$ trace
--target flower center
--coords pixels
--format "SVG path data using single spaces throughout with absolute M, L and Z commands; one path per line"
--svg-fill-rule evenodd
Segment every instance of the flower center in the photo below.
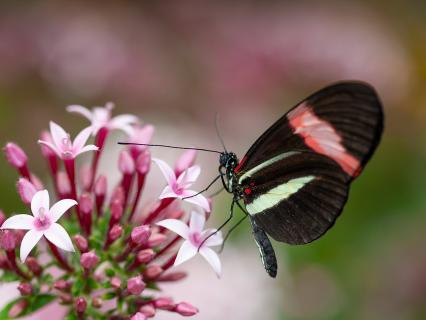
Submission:
M 68 135 L 67 137 L 62 139 L 62 154 L 64 158 L 72 158 L 72 142 L 70 136 Z
M 201 244 L 204 239 L 203 238 L 199 232 L 195 232 L 190 234 L 189 239 L 193 245 L 197 247 Z
M 38 216 L 34 221 L 34 225 L 37 230 L 43 230 L 47 229 L 50 225 L 51 223 L 49 218 L 46 214 L 46 212 L 45 208 L 40 208 L 38 212 Z

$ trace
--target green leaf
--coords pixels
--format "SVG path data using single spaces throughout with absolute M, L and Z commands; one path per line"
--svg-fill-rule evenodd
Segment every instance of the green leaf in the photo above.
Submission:
M 112 277 L 115 276 L 115 271 L 111 268 L 107 268 L 105 271 L 105 272 L 108 277 Z
M 12 308 L 15 304 L 21 301 L 27 300 L 28 303 L 26 308 L 19 315 L 19 317 L 25 316 L 35 312 L 47 305 L 55 300 L 56 296 L 51 295 L 47 294 L 41 294 L 33 297 L 25 298 L 19 298 L 14 300 L 5 306 L 0 312 L 0 319 L 5 320 L 11 319 L 8 314 Z
M 0 282 L 12 282 L 19 281 L 20 279 L 15 273 L 8 271 L 4 271 L 4 272 L 0 277 Z

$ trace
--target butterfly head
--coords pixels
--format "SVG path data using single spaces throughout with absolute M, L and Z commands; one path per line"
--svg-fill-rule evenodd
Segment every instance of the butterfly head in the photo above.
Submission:
M 224 167 L 228 171 L 232 171 L 238 164 L 238 159 L 235 153 L 231 152 L 225 152 L 220 154 L 220 160 L 219 158 L 220 164 L 220 166 Z

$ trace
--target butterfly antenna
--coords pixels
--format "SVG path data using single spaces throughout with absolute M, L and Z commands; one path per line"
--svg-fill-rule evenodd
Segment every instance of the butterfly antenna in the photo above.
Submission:
M 191 150 L 195 150 L 208 152 L 217 153 L 221 154 L 222 152 L 220 151 L 202 148 L 188 147 L 175 146 L 159 144 L 152 144 L 136 143 L 122 142 L 118 142 L 119 145 L 136 145 L 141 146 L 160 147 L 171 148 L 176 149 Z
M 219 123 L 219 113 L 216 113 L 215 118 L 215 127 L 217 135 L 220 141 L 222 146 L 226 153 L 227 153 L 227 150 L 223 139 L 220 133 L 219 128 L 218 121 Z

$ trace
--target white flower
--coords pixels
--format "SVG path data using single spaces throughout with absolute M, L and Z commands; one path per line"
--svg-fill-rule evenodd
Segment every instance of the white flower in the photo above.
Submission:
M 91 122 L 92 130 L 92 134 L 95 135 L 98 133 L 101 128 L 106 128 L 110 130 L 117 129 L 123 130 L 126 134 L 131 135 L 133 131 L 132 125 L 138 124 L 139 120 L 135 115 L 125 114 L 114 117 L 111 116 L 111 112 L 114 107 L 113 103 L 109 102 L 103 107 L 94 107 L 92 111 L 85 107 L 78 105 L 71 105 L 66 108 L 68 112 L 80 114 Z
M 188 168 L 177 177 L 173 170 L 167 163 L 162 160 L 158 159 L 152 159 L 158 166 L 166 179 L 168 184 L 162 192 L 159 198 L 161 199 L 168 198 L 178 198 L 191 203 L 195 204 L 199 206 L 209 213 L 210 207 L 208 200 L 204 196 L 193 190 L 188 190 L 191 186 L 197 179 L 200 174 L 201 170 L 199 166 L 195 165 Z
M 157 222 L 156 224 L 172 231 L 176 233 L 185 239 L 179 251 L 174 264 L 176 266 L 192 258 L 199 252 L 211 266 L 219 277 L 221 273 L 221 262 L 216 252 L 208 247 L 221 245 L 223 241 L 222 235 L 220 231 L 216 233 L 216 229 L 209 229 L 203 230 L 205 223 L 205 214 L 193 211 L 191 215 L 189 226 L 188 226 L 180 220 L 174 219 L 168 219 Z M 211 236 L 203 243 L 206 238 L 215 232 L 215 234 Z
M 74 252 L 74 248 L 70 237 L 65 229 L 60 224 L 56 223 L 61 216 L 74 205 L 78 205 L 76 201 L 69 199 L 59 201 L 50 208 L 49 194 L 47 190 L 43 190 L 36 193 L 32 199 L 31 204 L 31 209 L 33 216 L 26 214 L 21 214 L 15 215 L 7 219 L 3 224 L 0 229 L 16 229 L 29 230 L 22 239 L 20 250 L 20 258 L 23 263 L 31 251 L 44 235 L 51 243 L 60 248 L 67 251 Z
M 86 152 L 91 151 L 96 151 L 99 149 L 94 145 L 85 145 L 89 137 L 91 132 L 91 128 L 89 127 L 81 131 L 72 142 L 69 134 L 61 127 L 54 122 L 50 122 L 50 133 L 53 141 L 46 141 L 40 140 L 37 142 L 49 148 L 56 153 L 58 157 L 64 160 L 71 159 L 75 159 L 79 155 Z

